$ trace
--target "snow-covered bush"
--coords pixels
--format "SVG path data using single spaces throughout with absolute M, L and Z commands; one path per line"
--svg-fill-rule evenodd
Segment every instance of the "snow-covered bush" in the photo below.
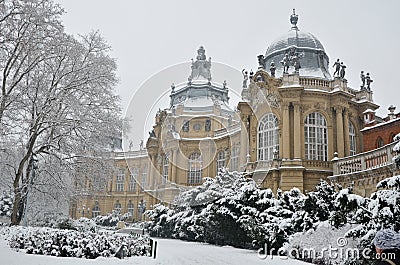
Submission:
M 13 194 L 11 192 L 3 191 L 1 195 L 0 196 L 0 216 L 10 217 L 12 213 L 13 198 Z
M 344 237 L 361 251 L 367 248 L 371 249 L 371 242 L 376 231 L 385 228 L 400 230 L 400 201 L 399 176 L 383 180 L 378 184 L 378 188 L 390 188 L 390 190 L 379 190 L 367 198 L 354 194 L 351 187 L 344 188 L 330 184 L 322 180 L 313 191 L 303 195 L 298 188 L 283 192 L 278 190 L 276 195 L 269 189 L 259 189 L 253 180 L 236 173 L 222 172 L 214 179 L 206 179 L 205 183 L 179 195 L 175 206 L 170 208 L 160 204 L 155 206 L 153 210 L 145 212 L 150 216 L 149 229 L 150 233 L 157 236 L 205 242 L 216 244 L 227 244 L 239 247 L 251 247 L 260 248 L 266 246 L 271 249 L 277 250 L 288 243 L 292 237 L 291 247 L 299 249 L 310 246 L 320 249 L 340 237 Z M 351 260 L 355 264 L 369 264 L 370 260 Z M 327 260 L 321 259 L 315 259 L 320 264 L 329 264 Z M 304 244 L 300 244 L 294 238 L 304 240 Z M 344 260 L 340 259 L 334 264 L 339 264 Z
M 11 248 L 20 249 L 24 249 L 29 254 L 48 255 L 66 257 L 77 257 L 90 259 L 94 259 L 98 257 L 110 257 L 115 255 L 121 245 L 126 246 L 128 257 L 133 256 L 150 256 L 150 239 L 146 237 L 135 238 L 129 235 L 118 235 L 111 233 L 104 232 L 98 233 L 82 232 L 71 230 L 64 230 L 48 228 L 18 227 L 10 227 L 8 228 L 3 228 L 2 234 L 7 236 Z
M 260 189 L 253 180 L 245 177 L 239 173 L 222 171 L 216 178 L 209 178 L 201 185 L 179 195 L 176 199 L 176 207 L 169 208 L 160 204 L 155 206 L 153 210 L 147 212 L 151 220 L 149 229 L 151 234 L 156 236 L 177 238 L 187 240 L 206 242 L 223 245 L 227 244 L 240 247 L 263 247 L 266 243 L 269 248 L 279 249 L 289 238 L 293 233 L 307 230 L 316 226 L 318 222 L 327 220 L 334 205 L 335 194 L 332 186 L 325 182 L 321 182 L 316 191 L 307 196 L 303 194 L 296 188 L 286 192 L 278 191 L 276 197 L 270 189 Z
M 99 215 L 93 219 L 96 224 L 101 226 L 110 227 L 115 227 L 118 223 L 120 221 L 124 221 L 130 217 L 130 215 L 128 214 L 121 215 L 119 212 L 114 210 L 113 212 L 106 215 Z

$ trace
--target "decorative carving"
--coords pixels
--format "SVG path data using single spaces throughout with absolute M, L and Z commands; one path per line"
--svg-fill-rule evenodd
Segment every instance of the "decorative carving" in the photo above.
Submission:
M 273 94 L 268 94 L 266 97 L 266 99 L 268 103 L 268 105 L 274 108 L 280 108 L 280 101 L 277 95 Z
M 203 46 L 199 46 L 201 47 L 197 50 L 197 54 L 196 61 L 195 60 L 194 62 L 192 58 L 192 64 L 191 68 L 192 70 L 191 74 L 188 79 L 188 80 L 190 84 L 192 80 L 196 78 L 204 78 L 208 80 L 209 81 L 211 81 L 211 56 L 207 62 L 206 59 L 205 50 Z

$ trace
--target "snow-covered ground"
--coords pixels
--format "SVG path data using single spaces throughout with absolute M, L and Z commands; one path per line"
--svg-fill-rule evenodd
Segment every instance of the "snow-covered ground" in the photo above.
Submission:
M 0 239 L 0 264 L 15 265 L 51 265 L 55 264 L 60 265 L 87 265 L 94 264 L 98 265 L 113 264 L 132 264 L 151 265 L 155 264 L 160 265 L 192 265 L 196 264 L 207 265 L 207 264 L 214 265 L 223 264 L 232 265 L 255 264 L 275 264 L 279 265 L 294 264 L 308 264 L 298 261 L 290 260 L 284 260 L 278 257 L 272 259 L 268 258 L 264 260 L 260 259 L 255 251 L 234 248 L 232 247 L 222 247 L 200 243 L 187 242 L 178 240 L 164 239 L 156 239 L 158 243 L 157 259 L 146 257 L 133 257 L 122 260 L 115 258 L 98 258 L 93 260 L 87 259 L 71 258 L 55 257 L 51 256 L 31 255 L 20 252 L 16 252 L 8 247 L 7 243 L 4 239 Z

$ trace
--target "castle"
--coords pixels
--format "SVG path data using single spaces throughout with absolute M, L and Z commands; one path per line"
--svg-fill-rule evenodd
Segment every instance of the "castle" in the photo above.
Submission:
M 159 111 L 155 118 L 155 123 L 144 148 L 136 151 L 113 152 L 113 159 L 118 171 L 105 185 L 105 191 L 78 196 L 71 206 L 70 213 L 72 217 L 91 217 L 117 210 L 123 213 L 131 213 L 132 219 L 142 220 L 144 211 L 160 201 L 170 203 L 179 192 L 202 183 L 204 178 L 215 176 L 221 168 L 227 168 L 231 171 L 240 171 L 253 178 L 260 187 L 287 190 L 296 187 L 304 192 L 312 190 L 321 179 L 330 179 L 343 185 L 354 184 L 356 192 L 367 196 L 372 192 L 377 181 L 397 170 L 391 162 L 390 138 L 400 132 L 400 118 L 393 113 L 389 121 L 381 121 L 392 125 L 379 126 L 383 129 L 389 126 L 390 134 L 384 142 L 375 142 L 378 136 L 364 136 L 376 126 L 374 112 L 379 106 L 373 102 L 370 77 L 365 75 L 361 87 L 356 89 L 349 87 L 345 76 L 346 66 L 336 60 L 333 77 L 329 71 L 329 59 L 321 42 L 313 35 L 298 28 L 298 15 L 293 12 L 290 18 L 291 26 L 290 30 L 270 44 L 265 55 L 258 55 L 258 69 L 254 72 L 243 71 L 242 99 L 234 110 L 229 105 L 229 87 L 226 82 L 220 84 L 212 80 L 211 59 L 207 59 L 204 47 L 200 47 L 192 64 L 188 81 L 180 85 L 171 86 L 169 107 Z M 370 149 L 380 149 L 376 153 L 362 154 L 367 137 L 372 137 Z

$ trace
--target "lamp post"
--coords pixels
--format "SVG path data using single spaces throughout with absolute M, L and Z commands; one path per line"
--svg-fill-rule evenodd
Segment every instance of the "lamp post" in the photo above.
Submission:
M 90 208 L 85 206 L 87 205 L 86 204 L 82 204 L 82 207 L 80 208 L 78 208 L 78 212 L 82 214 L 82 217 L 85 217 L 85 213 L 89 213 L 90 212 Z

